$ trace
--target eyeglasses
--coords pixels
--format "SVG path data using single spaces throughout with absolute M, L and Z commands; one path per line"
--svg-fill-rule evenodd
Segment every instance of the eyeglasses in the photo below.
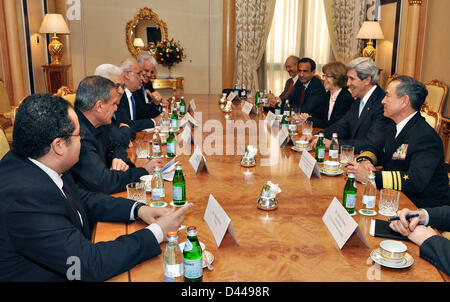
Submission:
M 86 133 L 85 131 L 80 129 L 79 134 L 75 134 L 67 135 L 68 136 L 80 136 L 80 139 L 84 139 L 86 134 Z
M 136 72 L 132 70 L 128 70 L 125 72 L 131 72 L 137 74 L 140 78 L 142 75 L 142 71 Z
M 115 86 L 116 89 L 122 88 L 124 91 L 125 87 L 125 84 L 123 83 L 124 84 L 116 83 Z
M 329 75 L 323 74 L 322 77 L 325 78 L 335 78 L 335 76 L 333 75 Z

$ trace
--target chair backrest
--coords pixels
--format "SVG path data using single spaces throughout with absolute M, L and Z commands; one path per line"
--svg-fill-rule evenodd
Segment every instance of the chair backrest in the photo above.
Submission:
M 11 110 L 11 106 L 8 94 L 4 82 L 0 80 L 0 113 L 6 113 L 10 111 Z
M 10 146 L 8 142 L 7 138 L 3 129 L 1 127 L 0 129 L 0 159 L 2 159 L 5 154 L 10 150 Z
M 58 91 L 53 95 L 58 96 L 60 96 L 61 97 L 67 101 L 72 104 L 73 107 L 76 97 L 76 90 L 70 89 L 70 88 L 66 86 L 63 86 L 58 89 Z
M 421 108 L 421 114 L 430 125 L 430 126 L 434 128 L 437 133 L 439 134 L 441 126 L 442 121 L 442 117 L 440 113 L 434 111 L 430 104 L 429 104 L 425 101 Z
M 434 81 L 427 81 L 423 83 L 426 87 L 428 91 L 428 95 L 426 99 L 426 102 L 431 105 L 431 106 L 435 112 L 442 114 L 442 110 L 447 96 L 448 90 L 448 86 L 445 84 L 437 80 L 432 80 Z
M 387 78 L 385 86 L 385 90 L 386 90 L 390 82 L 397 77 L 400 76 L 398 73 L 395 73 L 391 75 Z

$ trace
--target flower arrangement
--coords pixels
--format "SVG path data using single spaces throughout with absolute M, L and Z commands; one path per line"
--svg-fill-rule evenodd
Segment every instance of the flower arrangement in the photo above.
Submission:
M 157 62 L 162 65 L 168 67 L 169 69 L 175 64 L 182 62 L 185 57 L 184 53 L 184 48 L 182 48 L 179 41 L 176 42 L 172 39 L 168 41 L 166 40 L 157 43 L 155 47 L 154 56 Z

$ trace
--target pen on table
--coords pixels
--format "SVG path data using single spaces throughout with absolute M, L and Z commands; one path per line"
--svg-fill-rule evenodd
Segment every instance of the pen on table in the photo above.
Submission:
M 418 214 L 410 214 L 412 215 L 408 215 L 404 218 L 408 219 L 415 218 L 413 217 L 417 217 L 420 215 Z M 401 219 L 397 216 L 395 217 L 389 218 L 389 222 L 390 221 L 400 220 Z

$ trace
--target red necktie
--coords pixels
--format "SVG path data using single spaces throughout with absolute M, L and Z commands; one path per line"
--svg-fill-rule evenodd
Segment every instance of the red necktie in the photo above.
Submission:
M 304 101 L 305 88 L 303 84 L 302 83 L 300 94 L 300 102 L 299 100 L 300 105 L 302 105 Z
M 285 92 L 284 97 L 285 98 L 287 98 L 289 94 L 293 87 L 293 82 L 294 82 L 291 78 L 290 80 L 290 84 L 288 90 Z

